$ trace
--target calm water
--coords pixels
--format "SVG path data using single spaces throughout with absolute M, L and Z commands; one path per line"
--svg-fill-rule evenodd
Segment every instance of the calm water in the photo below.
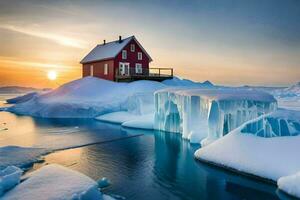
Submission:
M 195 161 L 193 155 L 195 151 L 199 146 L 191 145 L 176 134 L 140 130 L 124 129 L 117 125 L 103 123 L 92 120 L 83 120 L 67 119 L 61 120 L 32 118 L 25 116 L 18 116 L 5 112 L 0 112 L 0 126 L 8 128 L 8 130 L 0 132 L 0 146 L 10 145 L 31 146 L 40 146 L 44 147 L 48 145 L 53 149 L 61 149 L 65 147 L 78 146 L 96 141 L 101 143 L 83 147 L 65 150 L 61 150 L 45 156 L 45 162 L 40 164 L 34 164 L 32 171 L 48 163 L 57 163 L 81 172 L 96 180 L 106 176 L 113 184 L 104 190 L 105 193 L 121 195 L 127 199 L 143 199 L 147 200 L 162 199 L 230 199 L 287 199 L 288 197 L 279 192 L 275 186 L 247 178 L 216 168 Z

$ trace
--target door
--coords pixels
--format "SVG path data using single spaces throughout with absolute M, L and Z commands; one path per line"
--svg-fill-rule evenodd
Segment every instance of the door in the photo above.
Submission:
M 120 62 L 119 65 L 119 74 L 122 76 L 129 76 L 130 75 L 129 70 L 129 63 L 124 63 Z

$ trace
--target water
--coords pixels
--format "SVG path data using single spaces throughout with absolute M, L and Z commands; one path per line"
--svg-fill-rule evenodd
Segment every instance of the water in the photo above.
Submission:
M 277 190 L 276 186 L 251 179 L 217 168 L 206 165 L 195 160 L 193 154 L 199 146 L 190 144 L 182 139 L 179 134 L 129 129 L 125 129 L 117 125 L 103 123 L 92 120 L 66 119 L 59 120 L 55 119 L 41 119 L 24 116 L 19 116 L 5 112 L 0 112 L 0 126 L 6 126 L 8 130 L 0 132 L 0 146 L 10 145 L 29 146 L 48 146 L 52 149 L 72 148 L 55 152 L 44 156 L 45 163 L 35 163 L 30 172 L 46 164 L 57 163 L 83 173 L 96 180 L 106 176 L 112 184 L 103 190 L 104 193 L 121 195 L 128 199 L 142 199 L 146 200 L 161 199 L 269 199 L 289 198 Z M 81 145 L 100 141 L 99 144 L 81 147 Z

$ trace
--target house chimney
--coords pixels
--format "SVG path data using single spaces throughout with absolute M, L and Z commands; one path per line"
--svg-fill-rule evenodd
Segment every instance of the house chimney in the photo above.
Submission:
M 107 44 L 106 43 L 106 40 L 103 40 L 103 45 Z
M 122 41 L 122 37 L 120 35 L 119 37 L 119 43 L 123 42 Z

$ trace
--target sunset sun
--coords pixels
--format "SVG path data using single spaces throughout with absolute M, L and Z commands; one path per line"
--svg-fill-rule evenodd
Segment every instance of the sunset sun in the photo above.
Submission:
M 57 75 L 56 71 L 52 71 L 54 70 L 50 71 L 49 71 L 47 75 L 48 79 L 51 80 L 56 80 L 57 76 Z

